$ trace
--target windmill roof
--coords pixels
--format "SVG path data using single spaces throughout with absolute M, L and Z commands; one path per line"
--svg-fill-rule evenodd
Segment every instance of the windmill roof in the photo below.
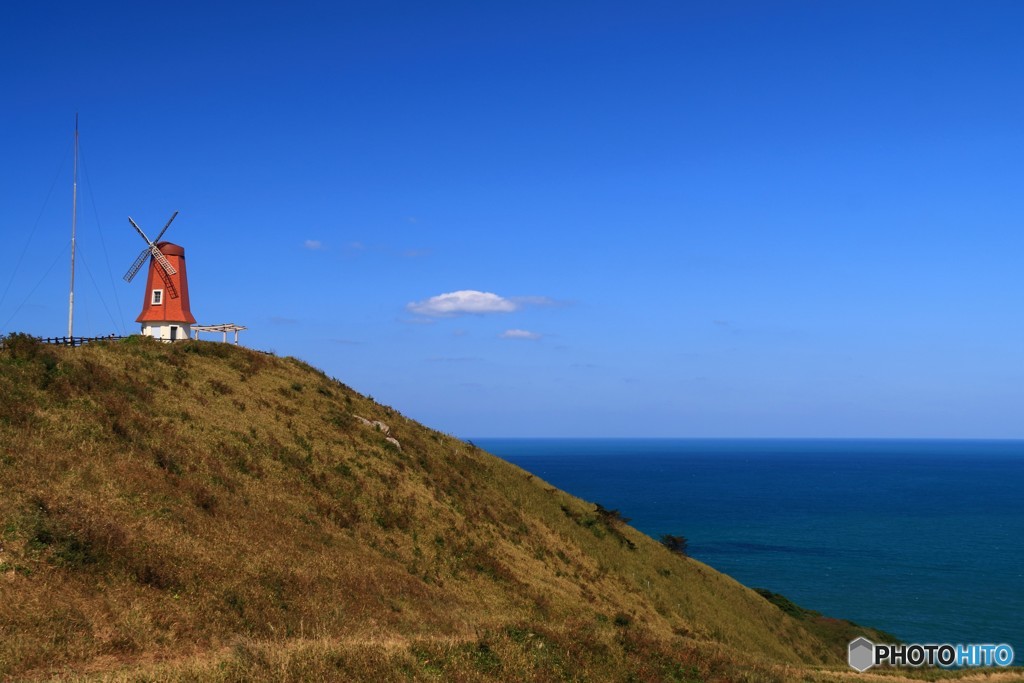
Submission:
M 165 242 L 160 242 L 156 245 L 165 256 L 169 255 L 184 256 L 184 248 L 178 245 L 164 241 Z

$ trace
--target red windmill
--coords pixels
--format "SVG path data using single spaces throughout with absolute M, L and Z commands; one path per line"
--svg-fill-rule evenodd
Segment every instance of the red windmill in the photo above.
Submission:
M 151 241 L 137 224 L 129 216 L 129 221 L 133 227 L 146 242 L 147 246 L 140 254 L 123 278 L 129 283 L 141 268 L 147 257 L 149 257 L 149 269 L 143 307 L 136 321 L 142 324 L 141 334 L 168 341 L 187 340 L 191 332 L 191 325 L 197 322 L 190 310 L 184 249 L 176 244 L 159 241 L 178 214 L 176 210 L 155 241 Z

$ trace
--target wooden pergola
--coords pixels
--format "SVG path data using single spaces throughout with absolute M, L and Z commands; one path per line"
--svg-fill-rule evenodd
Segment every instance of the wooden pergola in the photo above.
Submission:
M 199 331 L 206 332 L 223 332 L 223 342 L 227 343 L 227 336 L 228 332 L 234 332 L 234 344 L 238 345 L 239 342 L 238 337 L 239 332 L 247 329 L 247 327 L 231 323 L 223 323 L 225 324 L 207 325 L 192 325 L 191 328 L 194 333 L 194 339 L 199 340 Z

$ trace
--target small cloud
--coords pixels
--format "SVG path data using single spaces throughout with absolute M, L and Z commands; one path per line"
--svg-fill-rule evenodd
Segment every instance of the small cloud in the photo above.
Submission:
M 318 240 L 310 239 L 304 240 L 304 248 L 311 250 L 321 250 L 324 248 L 322 242 Z
M 460 328 L 452 331 L 452 336 L 459 337 L 466 336 L 468 333 L 468 331 L 464 329 Z
M 562 306 L 566 304 L 545 296 L 520 296 L 518 297 L 512 297 L 510 300 L 521 306 L 529 305 L 530 306 Z
M 540 339 L 542 335 L 538 333 L 520 329 L 508 329 L 499 336 L 504 339 L 513 339 L 536 340 Z
M 493 293 L 474 290 L 461 290 L 435 296 L 419 302 L 410 302 L 406 307 L 410 312 L 422 315 L 440 317 L 469 314 L 506 313 L 517 310 L 519 305 L 510 300 Z

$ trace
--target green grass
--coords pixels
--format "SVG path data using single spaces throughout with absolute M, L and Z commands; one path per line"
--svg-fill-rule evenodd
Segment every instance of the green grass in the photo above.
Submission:
M 869 632 L 846 624 L 831 631 L 637 532 L 615 511 L 577 499 L 465 442 L 422 426 L 303 363 L 214 342 L 160 343 L 137 337 L 73 349 L 46 346 L 16 335 L 0 351 L 0 617 L 0 680 L 47 678 L 115 680 L 551 680 L 785 681 L 800 676 L 843 675 L 846 634 Z M 356 418 L 387 424 L 389 435 Z

